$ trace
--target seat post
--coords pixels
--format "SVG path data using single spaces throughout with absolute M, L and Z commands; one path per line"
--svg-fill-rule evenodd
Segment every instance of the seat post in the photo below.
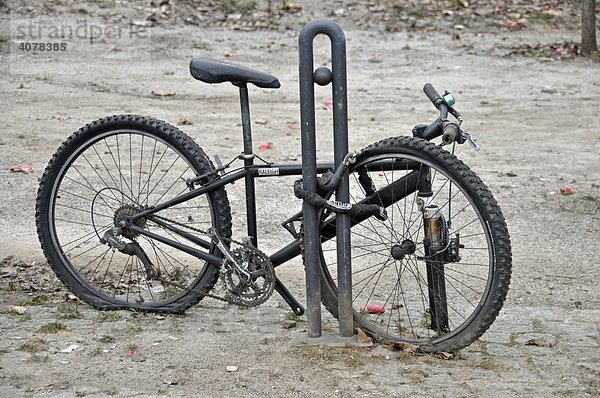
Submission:
M 250 155 L 253 153 L 252 148 L 251 123 L 250 119 L 249 100 L 247 85 L 244 83 L 238 85 L 239 89 L 241 109 L 242 127 L 243 132 L 244 154 L 246 155 Z M 244 165 L 248 166 L 253 164 L 252 160 L 245 159 L 247 163 L 249 161 L 251 162 Z
M 239 84 L 235 84 L 239 87 L 241 110 L 244 150 L 243 156 L 245 168 L 253 165 L 254 156 L 252 146 L 251 127 L 248 90 L 246 82 Z M 248 237 L 249 237 L 254 247 L 258 247 L 257 238 L 256 212 L 255 191 L 255 187 L 254 178 L 248 173 L 245 177 L 246 203 Z

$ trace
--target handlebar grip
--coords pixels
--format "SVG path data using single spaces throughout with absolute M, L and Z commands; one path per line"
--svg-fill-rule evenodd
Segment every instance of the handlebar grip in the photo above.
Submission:
M 460 133 L 460 129 L 459 125 L 453 122 L 446 122 L 443 126 L 443 132 L 442 139 L 444 144 L 449 144 L 453 142 L 458 138 Z
M 435 106 L 438 100 L 441 100 L 441 96 L 439 94 L 430 83 L 426 83 L 423 88 L 423 90 L 426 95 Z

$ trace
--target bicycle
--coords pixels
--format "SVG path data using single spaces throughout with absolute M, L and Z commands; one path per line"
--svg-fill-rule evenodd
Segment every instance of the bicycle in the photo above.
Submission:
M 269 256 L 257 249 L 255 179 L 303 174 L 301 164 L 273 164 L 253 154 L 249 111 L 248 84 L 263 88 L 279 88 L 280 82 L 271 75 L 207 58 L 194 58 L 189 65 L 193 77 L 207 83 L 230 82 L 239 88 L 242 111 L 244 152 L 224 165 L 217 156 L 214 163 L 188 135 L 163 121 L 134 115 L 107 116 L 84 126 L 67 139 L 52 157 L 41 180 L 36 203 L 37 232 L 46 258 L 60 280 L 83 301 L 100 310 L 129 309 L 148 312 L 181 313 L 208 296 L 239 305 L 254 306 L 264 303 L 275 289 L 299 316 L 304 310 L 276 276 L 274 268 L 303 253 L 302 211 L 283 221 L 282 226 L 292 235 L 291 242 Z M 295 183 L 295 194 L 319 207 L 319 251 L 323 305 L 337 318 L 336 255 L 336 214 L 350 212 L 354 325 L 379 342 L 399 341 L 414 344 L 424 351 L 455 351 L 470 344 L 486 331 L 498 315 L 507 294 L 511 272 L 511 247 L 507 227 L 500 209 L 485 184 L 465 164 L 441 146 L 469 143 L 477 150 L 476 138 L 461 128 L 462 116 L 454 109 L 454 98 L 446 91 L 442 97 L 427 83 L 423 89 L 441 115 L 430 125 L 417 125 L 410 136 L 388 138 L 348 155 L 336 170 L 331 163 L 318 164 L 319 192 L 307 195 L 300 180 Z M 225 186 L 243 178 L 246 183 L 247 236 L 240 241 L 233 239 L 231 211 Z M 351 204 L 330 200 L 339 180 L 349 172 Z M 211 291 L 220 278 L 223 296 Z M 442 136 L 439 146 L 430 141 Z M 235 161 L 243 162 L 243 166 L 232 168 Z M 448 120 L 450 113 L 458 122 Z

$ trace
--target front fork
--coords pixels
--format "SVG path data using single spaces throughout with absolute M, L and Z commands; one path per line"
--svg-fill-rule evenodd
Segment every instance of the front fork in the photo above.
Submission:
M 441 215 L 441 211 L 434 202 L 431 187 L 431 169 L 427 167 L 424 171 L 422 168 L 422 177 L 419 182 L 419 190 L 418 197 L 419 207 L 422 213 L 424 229 L 424 251 L 427 275 L 428 292 L 429 300 L 429 310 L 431 321 L 430 328 L 440 333 L 449 331 L 448 309 L 446 291 L 444 265 L 447 260 L 445 252 L 447 248 L 446 243 L 448 239 L 445 218 Z

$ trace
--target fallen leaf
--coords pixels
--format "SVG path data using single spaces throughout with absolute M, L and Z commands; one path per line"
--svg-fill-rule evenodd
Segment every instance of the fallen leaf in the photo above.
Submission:
M 152 26 L 152 22 L 151 21 L 133 20 L 130 23 L 131 25 L 136 26 L 150 27 Z
M 129 356 L 133 355 L 133 351 L 131 350 L 130 349 L 127 353 L 127 356 Z
M 297 125 L 288 125 L 288 128 L 294 130 L 301 130 L 301 127 Z
M 224 55 L 226 57 L 236 57 L 238 56 L 237 53 L 235 53 L 225 52 Z
M 266 120 L 262 120 L 259 119 L 255 120 L 256 125 L 257 124 L 265 125 L 269 122 Z
M 443 359 L 448 360 L 454 357 L 454 354 L 447 352 L 440 352 L 436 354 L 437 357 Z
M 162 92 L 154 91 L 155 90 L 151 91 L 151 94 L 158 97 L 168 97 L 176 95 L 176 93 L 172 92 Z
M 299 11 L 303 9 L 302 5 L 294 3 L 286 2 L 284 2 L 283 6 L 283 10 L 290 11 Z
M 404 342 L 393 341 L 388 343 L 388 348 L 392 350 L 398 350 L 405 351 L 410 353 L 414 353 L 418 350 L 418 346 Z
M 373 63 L 379 63 L 383 62 L 383 57 L 379 56 L 375 54 L 371 54 L 369 57 L 368 62 Z
M 553 344 L 541 338 L 537 338 L 539 339 L 531 339 L 529 340 L 524 344 L 529 345 L 534 345 L 540 347 L 551 347 L 552 345 Z
M 371 338 L 365 334 L 363 330 L 359 328 L 357 328 L 358 333 L 357 338 L 357 344 L 360 345 L 366 342 L 371 341 Z
M 505 172 L 505 175 L 510 177 L 514 177 L 519 176 L 515 173 L 511 172 L 507 172 L 506 174 Z
M 330 103 L 329 102 L 325 102 L 323 105 L 323 109 L 327 109 L 326 110 L 332 111 L 332 107 Z
M 193 125 L 193 122 L 187 119 L 184 119 L 179 122 L 179 125 Z

